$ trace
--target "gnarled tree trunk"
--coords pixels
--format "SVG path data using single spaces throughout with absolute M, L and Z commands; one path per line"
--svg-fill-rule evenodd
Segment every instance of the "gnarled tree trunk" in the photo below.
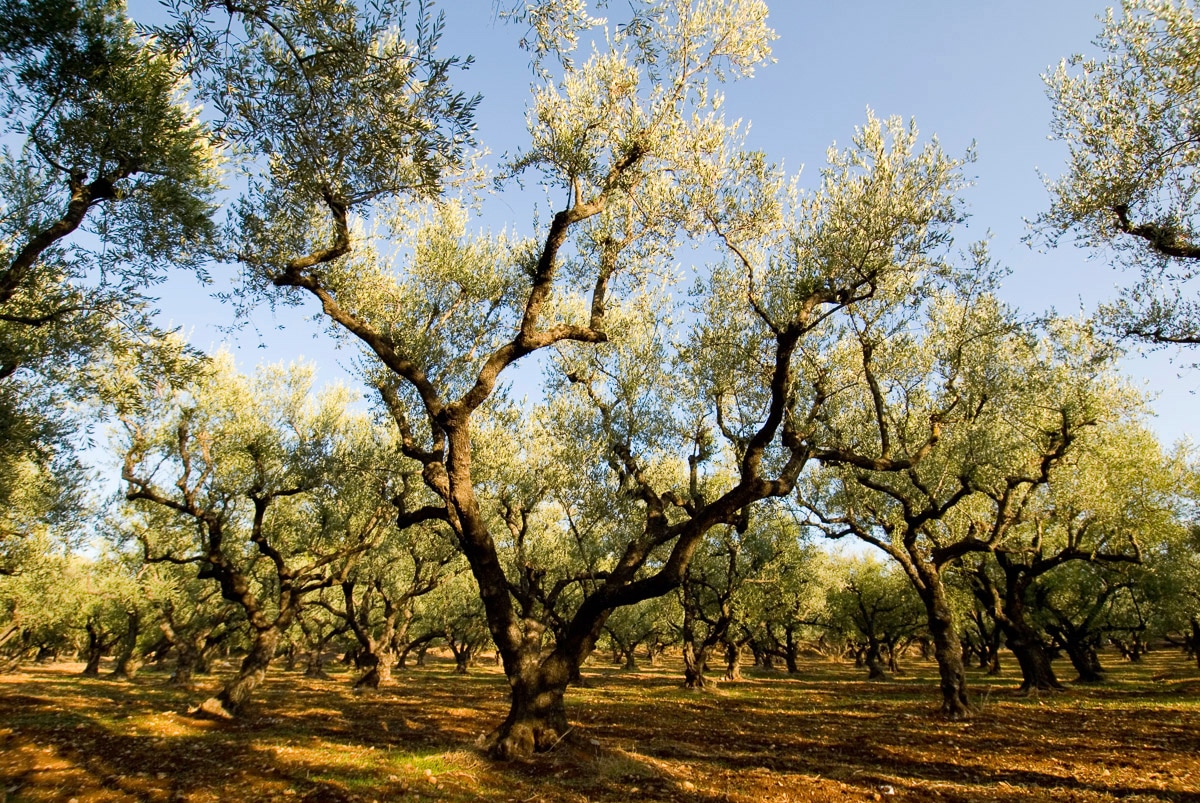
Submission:
M 98 677 L 101 660 L 109 653 L 114 641 L 106 637 L 102 630 L 90 621 L 85 626 L 88 638 L 85 654 L 85 667 L 81 674 L 90 677 Z
M 115 679 L 132 680 L 141 664 L 137 653 L 137 644 L 141 629 L 141 613 L 135 608 L 127 612 L 127 629 L 120 641 L 120 649 L 113 669 L 110 676 Z
M 727 640 L 725 643 L 725 649 L 726 671 L 724 677 L 726 681 L 734 681 L 743 679 L 740 666 L 742 654 L 743 645 L 733 640 Z
M 1064 646 L 1072 665 L 1078 673 L 1077 682 L 1088 683 L 1098 683 L 1104 681 L 1104 671 L 1100 663 L 1096 649 L 1089 643 L 1080 640 L 1066 639 Z
M 929 628 L 934 644 L 934 658 L 938 665 L 942 698 L 941 713 L 950 719 L 961 719 L 969 717 L 971 713 L 967 682 L 959 640 L 954 625 L 951 612 L 939 574 L 934 571 L 925 571 L 923 578 L 926 587 L 920 590 L 926 609 Z
M 227 683 L 219 694 L 205 701 L 198 707 L 197 712 L 224 719 L 230 719 L 238 714 L 253 692 L 262 682 L 275 653 L 281 634 L 279 626 L 272 626 L 257 632 L 251 648 L 243 660 L 237 675 Z
M 886 680 L 888 676 L 886 671 L 886 667 L 882 655 L 882 646 L 880 640 L 871 635 L 868 639 L 868 644 L 864 656 L 864 662 L 868 670 L 868 680 Z
M 564 697 L 570 675 L 568 660 L 556 652 L 539 663 L 535 660 L 526 660 L 516 672 L 509 672 L 511 691 L 510 709 L 507 718 L 484 741 L 485 748 L 499 759 L 525 758 L 536 752 L 544 752 L 555 746 L 570 730 L 565 710 Z

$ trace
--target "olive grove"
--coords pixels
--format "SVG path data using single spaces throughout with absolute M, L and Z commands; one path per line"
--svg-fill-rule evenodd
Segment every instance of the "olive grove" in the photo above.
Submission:
M 319 678 L 333 649 L 356 664 L 355 689 L 379 689 L 435 642 L 449 648 L 461 673 L 492 647 L 508 684 L 508 713 L 482 741 L 491 756 L 516 759 L 553 748 L 569 734 L 567 692 L 596 648 L 607 646 L 627 668 L 678 645 L 687 687 L 706 686 L 705 658 L 724 657 L 726 681 L 738 681 L 744 656 L 797 673 L 805 648 L 856 655 L 874 679 L 885 679 L 908 643 L 930 648 L 939 671 L 942 715 L 972 715 L 963 626 L 972 615 L 994 661 L 1001 634 L 1019 662 L 1023 690 L 1061 689 L 1051 653 L 1064 650 L 1083 675 L 1100 639 L 1155 631 L 1200 651 L 1194 562 L 1196 471 L 1186 447 L 1168 455 L 1145 427 L 1145 399 L 1118 374 L 1119 350 L 1083 319 L 1026 315 L 999 300 L 1005 270 L 962 232 L 973 152 L 950 154 L 910 122 L 867 114 L 806 185 L 748 144 L 746 124 L 725 118 L 724 96 L 770 61 L 774 35 L 762 0 L 644 0 L 626 5 L 547 0 L 501 5 L 531 63 L 524 143 L 490 167 L 465 57 L 439 53 L 443 22 L 425 2 L 173 0 L 159 25 L 138 34 L 120 7 L 55 0 L 4 0 L 5 101 L 24 149 L 4 162 L 5 228 L 0 284 L 0 654 L 14 663 L 56 650 L 80 652 L 92 671 L 110 654 L 126 678 L 143 662 L 175 655 L 174 683 L 188 687 L 219 650 L 241 659 L 235 674 L 193 714 L 237 718 L 279 657 Z M 168 267 L 237 274 L 221 292 L 234 308 L 298 306 L 351 354 L 363 392 L 316 386 L 311 365 L 267 366 L 245 376 L 226 352 L 203 358 L 152 325 L 144 294 Z M 90 563 L 64 553 L 51 526 L 84 518 L 74 493 L 86 482 L 46 397 L 69 394 L 112 422 L 121 489 L 105 506 L 106 551 Z M 1189 258 L 1162 249 L 1167 223 L 1133 223 L 1166 202 L 1144 187 L 1084 208 L 1081 174 L 1097 172 L 1078 147 L 1042 230 L 1136 235 L 1160 250 L 1152 261 Z M 1049 80 L 1060 98 L 1057 133 L 1075 137 L 1068 112 L 1092 104 L 1066 67 Z M 826 539 L 856 539 L 889 561 L 825 554 Z M 1186 14 L 1171 4 L 1129 2 L 1127 18 L 1145 14 Z M 44 109 L 20 104 L 49 91 Z M 1186 303 L 1170 319 L 1186 329 Z

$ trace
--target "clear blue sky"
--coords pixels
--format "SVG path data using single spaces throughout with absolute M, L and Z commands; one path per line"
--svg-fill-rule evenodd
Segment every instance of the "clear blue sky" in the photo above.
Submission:
M 972 215 L 963 243 L 992 234 L 992 255 L 1013 271 L 1004 291 L 1006 299 L 1027 312 L 1090 310 L 1126 278 L 1069 244 L 1045 255 L 1025 246 L 1026 222 L 1044 209 L 1048 199 L 1037 170 L 1056 176 L 1063 165 L 1063 149 L 1048 140 L 1050 107 L 1039 75 L 1063 57 L 1089 48 L 1107 3 L 1088 0 L 930 0 L 805 3 L 776 1 L 770 19 L 778 34 L 774 64 L 760 69 L 755 79 L 727 87 L 726 113 L 751 122 L 751 144 L 793 171 L 806 164 L 805 177 L 813 182 L 830 143 L 845 143 L 870 106 L 878 116 L 913 118 L 924 135 L 937 135 L 948 152 L 959 155 L 975 142 L 979 160 L 971 167 L 977 183 L 966 195 Z M 475 55 L 476 66 L 459 76 L 463 90 L 482 92 L 479 140 L 495 154 L 521 146 L 530 75 L 515 43 L 521 32 L 496 21 L 492 0 L 441 0 L 447 23 L 443 52 Z M 349 352 L 333 355 L 321 326 L 289 314 L 275 318 L 264 308 L 252 320 L 264 337 L 246 331 L 237 342 L 245 368 L 260 360 L 291 359 L 301 354 L 324 361 L 351 361 Z M 1128 375 L 1157 394 L 1155 427 L 1166 443 L 1194 432 L 1191 413 L 1200 373 L 1179 370 L 1160 354 L 1126 361 Z M 205 302 L 200 289 L 175 281 L 162 299 L 166 316 L 192 329 L 195 344 L 205 346 L 223 337 L 211 326 L 231 322 L 233 312 Z M 510 226 L 528 232 L 530 217 L 526 199 L 513 199 Z

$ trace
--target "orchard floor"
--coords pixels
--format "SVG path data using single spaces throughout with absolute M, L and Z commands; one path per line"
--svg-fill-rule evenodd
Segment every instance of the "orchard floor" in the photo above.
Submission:
M 813 660 L 800 675 L 747 671 L 747 679 L 698 693 L 680 689 L 676 662 L 628 673 L 593 663 L 584 671 L 588 686 L 568 692 L 573 731 L 554 751 L 524 763 L 500 764 L 486 759 L 474 745 L 477 737 L 501 719 L 506 709 L 504 677 L 489 662 L 460 677 L 443 661 L 397 673 L 396 686 L 366 695 L 351 692 L 349 674 L 313 681 L 291 672 L 273 671 L 242 721 L 230 723 L 190 719 L 184 711 L 202 697 L 168 688 L 163 674 L 145 669 L 133 683 L 81 678 L 78 664 L 33 666 L 0 678 L 0 801 L 357 801 L 420 800 L 557 801 L 726 801 L 925 800 L 952 801 L 1200 801 L 1200 674 L 1175 652 L 1155 652 L 1137 666 L 1106 656 L 1110 677 L 1107 683 L 1039 697 L 1016 697 L 1013 677 L 973 677 L 981 710 L 968 722 L 946 722 L 934 716 L 937 688 L 933 665 L 910 661 L 907 674 L 895 681 L 868 683 L 850 665 Z

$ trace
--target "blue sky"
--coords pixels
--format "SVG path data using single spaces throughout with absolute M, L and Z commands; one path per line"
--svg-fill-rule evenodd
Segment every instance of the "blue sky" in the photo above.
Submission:
M 992 255 L 1013 271 L 1003 291 L 1006 300 L 1033 314 L 1052 307 L 1065 314 L 1091 309 L 1128 278 L 1068 243 L 1049 253 L 1039 253 L 1023 243 L 1027 225 L 1049 202 L 1038 171 L 1057 176 L 1065 159 L 1062 147 L 1048 140 L 1050 109 L 1040 75 L 1066 55 L 1089 49 L 1106 4 L 1089 0 L 908 0 L 809 3 L 773 2 L 770 20 L 780 37 L 775 44 L 776 63 L 760 69 L 754 79 L 727 87 L 726 114 L 751 122 L 750 143 L 793 172 L 805 164 L 805 181 L 814 182 L 830 143 L 845 143 L 871 107 L 877 115 L 913 118 L 924 135 L 936 134 L 949 154 L 962 154 L 974 141 L 979 156 L 969 171 L 977 181 L 965 196 L 972 215 L 961 244 L 990 235 Z M 522 145 L 525 104 L 531 77 L 515 44 L 521 32 L 496 21 L 492 0 L 443 0 L 437 7 L 447 15 L 443 52 L 474 55 L 477 64 L 459 77 L 463 89 L 484 94 L 479 116 L 479 141 L 497 155 Z M 289 313 L 276 316 L 264 308 L 253 313 L 253 329 L 244 330 L 234 345 L 246 369 L 261 360 L 293 359 L 301 354 L 324 363 L 351 361 L 349 352 L 332 353 L 322 326 Z M 1126 360 L 1126 372 L 1140 385 L 1158 394 L 1154 427 L 1167 444 L 1192 432 L 1193 393 L 1200 388 L 1200 372 L 1182 370 L 1161 353 Z M 204 348 L 225 337 L 213 327 L 232 322 L 232 310 L 205 301 L 202 288 L 177 279 L 163 293 L 164 316 L 192 330 L 193 341 Z M 513 199 L 510 225 L 527 232 L 531 221 L 525 199 Z M 332 380 L 340 374 L 331 370 L 322 373 Z M 615 17 L 622 0 L 612 0 Z

